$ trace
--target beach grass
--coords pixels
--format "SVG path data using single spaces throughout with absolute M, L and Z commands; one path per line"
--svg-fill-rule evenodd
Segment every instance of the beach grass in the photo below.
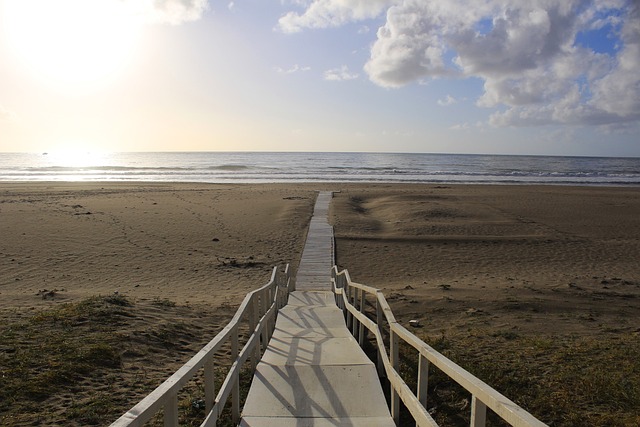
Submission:
M 120 368 L 122 362 L 121 347 L 122 336 L 116 331 L 131 304 L 125 297 L 112 296 L 90 298 L 77 303 L 60 305 L 52 309 L 39 312 L 27 319 L 3 324 L 0 334 L 0 340 L 3 344 L 0 367 L 0 411 L 3 423 L 12 424 L 40 417 L 44 401 L 65 392 L 72 394 L 78 390 L 78 384 L 92 377 L 107 380 L 109 371 Z M 81 411 L 72 404 L 67 416 L 88 422 L 113 410 L 110 394 L 100 393 Z
M 0 369 L 0 410 L 3 425 L 21 425 L 40 420 L 49 422 L 55 419 L 50 405 L 62 404 L 65 410 L 58 417 L 66 423 L 81 425 L 97 425 L 108 419 L 114 420 L 131 405 L 132 391 L 142 397 L 163 379 L 139 373 L 123 381 L 123 359 L 135 357 L 141 360 L 153 353 L 157 358 L 163 351 L 167 356 L 175 350 L 178 338 L 188 336 L 189 324 L 165 325 L 149 325 L 142 337 L 149 342 L 141 346 L 141 336 L 123 333 L 139 307 L 127 297 L 114 295 L 94 297 L 41 311 L 28 318 L 5 323 L 0 330 L 2 346 Z M 421 336 L 426 342 L 549 425 L 558 426 L 630 426 L 640 424 L 640 341 L 636 335 L 605 334 L 597 337 L 540 335 L 532 336 L 507 330 L 489 331 L 477 329 L 453 335 Z M 428 410 L 442 426 L 469 425 L 470 395 L 432 366 L 429 383 Z M 198 425 L 204 418 L 202 381 L 197 379 L 180 394 L 181 424 Z M 417 355 L 408 348 L 402 347 L 402 375 L 411 387 L 415 387 Z M 245 397 L 251 380 L 249 369 L 243 369 L 241 384 Z M 225 374 L 226 366 L 217 366 L 216 375 L 219 385 Z M 228 407 L 221 420 L 221 425 L 231 425 Z M 494 415 L 490 414 L 491 425 L 503 425 Z M 162 309 L 175 308 L 174 304 L 162 301 Z M 412 424 L 407 417 L 403 417 L 403 426 Z M 124 387 L 130 389 L 125 393 L 114 393 Z
M 30 425 L 34 423 L 74 425 L 104 425 L 106 420 L 113 421 L 155 388 L 211 338 L 210 329 L 220 327 L 216 325 L 203 326 L 197 322 L 204 316 L 197 310 L 179 306 L 168 300 L 137 303 L 125 296 L 113 295 L 91 297 L 77 302 L 60 304 L 25 317 L 5 317 L 0 329 L 0 425 Z M 205 397 L 201 379 L 196 378 L 180 394 L 181 420 L 185 425 L 199 425 L 205 415 L 198 402 Z M 150 310 L 174 310 L 181 321 L 167 322 L 141 321 Z M 223 354 L 216 375 L 220 385 L 228 367 Z M 245 383 L 249 383 L 251 376 L 244 372 Z M 187 348 L 183 343 L 188 342 L 194 343 Z
M 471 330 L 464 334 L 432 336 L 421 336 L 427 343 L 474 375 L 481 379 L 550 426 L 576 427 L 581 426 L 640 426 L 640 341 L 637 336 L 614 334 L 595 337 L 573 336 L 527 336 L 508 331 L 488 333 L 484 330 Z M 440 425 L 447 426 L 469 425 L 470 395 L 436 368 L 431 367 L 429 379 L 428 410 Z M 409 347 L 401 346 L 401 375 L 414 390 L 417 376 L 417 354 Z M 507 425 L 496 416 L 489 411 L 490 425 Z M 412 424 L 405 415 L 403 425 Z

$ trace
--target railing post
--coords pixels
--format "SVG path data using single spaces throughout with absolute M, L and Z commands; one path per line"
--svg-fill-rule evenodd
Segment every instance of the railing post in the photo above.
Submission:
M 261 340 L 262 353 L 266 352 L 266 351 L 268 344 L 269 339 L 268 337 L 268 333 L 267 329 L 266 320 L 260 331 L 260 338 L 261 336 L 260 342 Z
M 269 339 L 268 334 L 268 325 L 267 323 L 268 319 L 265 319 L 263 326 L 260 332 L 261 338 L 262 352 L 264 353 L 267 348 Z M 260 319 L 266 312 L 266 301 L 265 296 L 263 291 L 260 294 L 259 315 Z
M 285 268 L 285 272 L 287 283 L 288 294 L 289 294 L 294 291 L 295 291 L 295 283 L 292 279 L 291 275 L 290 266 L 288 263 Z
M 366 330 L 363 323 L 359 322 L 358 340 L 361 347 L 364 345 L 365 337 Z M 365 300 L 365 290 L 361 288 L 360 293 L 360 302 L 359 300 L 360 305 L 359 309 L 360 313 L 364 314 L 366 301 Z
M 382 322 L 384 314 L 380 302 L 376 293 L 376 323 L 380 336 L 382 336 Z M 379 348 L 377 350 L 377 367 L 379 375 L 382 376 L 384 373 L 384 363 L 382 358 L 382 354 Z
M 351 286 L 349 286 L 348 303 L 349 305 L 353 306 L 353 305 L 355 298 L 355 288 Z M 351 328 L 353 331 L 354 324 L 356 320 L 352 313 L 350 312 L 351 324 Z
M 359 321 L 354 315 L 352 326 L 352 334 L 355 338 L 359 340 L 358 334 L 359 330 Z M 354 287 L 353 299 L 352 304 L 353 306 L 357 311 L 358 307 L 358 299 L 359 289 L 355 288 Z
M 339 303 L 338 304 L 339 308 L 343 311 L 343 315 L 346 317 L 345 307 L 344 300 L 345 291 L 343 282 L 343 276 L 339 275 L 336 275 L 336 287 L 337 289 L 341 289 L 341 293 L 339 297 L 338 298 Z
M 255 302 L 255 298 L 252 298 L 250 305 L 248 308 L 249 328 L 249 340 L 255 332 L 258 320 L 255 309 L 254 310 Z M 250 352 L 250 358 L 249 356 L 250 361 L 252 373 L 255 370 L 259 357 L 254 348 L 254 351 Z M 258 346 L 254 347 L 258 349 Z
M 347 305 L 351 304 L 351 293 L 352 289 L 348 282 L 344 288 L 346 292 L 345 305 Z M 353 317 L 351 313 L 347 307 L 347 329 L 352 329 Z
M 392 325 L 390 325 L 390 362 L 395 372 L 398 372 L 399 368 L 399 337 L 393 330 Z M 390 383 L 391 391 L 390 389 L 391 401 L 391 414 L 396 425 L 400 424 L 399 423 L 399 405 L 400 407 L 399 395 L 396 390 L 393 381 L 390 377 Z
M 280 290 L 278 284 L 277 286 L 277 282 L 278 281 L 274 282 L 274 286 L 272 288 L 272 294 L 271 305 L 277 305 L 280 298 Z
M 345 310 L 346 318 L 347 322 L 349 318 L 349 313 L 347 308 L 347 304 L 349 300 L 349 285 L 347 281 L 346 280 L 345 276 L 340 277 L 341 281 L 341 285 L 343 292 L 343 310 Z
M 240 400 L 239 377 L 241 368 L 239 365 L 235 377 L 233 380 L 233 386 L 231 400 L 232 398 L 232 421 L 234 425 L 237 425 L 239 421 L 240 409 Z M 235 362 L 238 358 L 239 351 L 238 330 L 237 326 L 233 328 L 231 336 L 231 360 Z
M 261 357 L 260 346 L 260 339 L 258 339 L 253 352 L 252 361 L 252 372 L 254 372 L 259 361 Z M 258 301 L 257 296 L 253 300 L 250 308 L 253 318 L 255 319 L 254 332 L 259 318 L 259 312 Z M 261 330 L 253 333 L 261 334 Z
M 278 310 L 279 310 L 285 306 L 287 302 L 288 296 L 288 289 L 286 285 L 287 284 L 280 286 L 279 285 L 280 300 L 278 306 Z
M 177 392 L 168 397 L 168 399 L 164 407 L 164 427 L 178 427 L 178 403 Z
M 289 270 L 289 265 L 287 264 L 285 268 L 284 275 L 284 284 L 286 291 L 286 298 L 284 304 L 285 306 L 288 302 L 288 299 L 291 292 L 292 291 L 291 286 L 291 280 Z
M 276 308 L 277 311 L 279 308 L 279 303 L 281 296 L 280 288 L 276 285 L 273 289 L 273 293 L 270 306 L 272 306 Z
M 207 361 L 204 366 L 204 376 L 205 398 L 205 408 L 207 413 L 209 413 L 213 407 L 214 402 L 215 398 L 215 365 L 214 358 L 210 357 Z
M 427 404 L 428 378 L 429 372 L 429 360 L 421 354 L 419 354 L 418 372 L 417 387 L 417 399 L 423 406 L 426 410 Z
M 471 418 L 470 427 L 485 427 L 486 423 L 486 405 L 481 401 L 476 398 L 476 396 L 472 396 L 471 414 Z
M 267 342 L 268 340 L 269 342 L 272 337 L 275 327 L 275 321 L 276 321 L 275 317 L 276 313 L 275 311 L 271 311 L 271 312 L 266 320 L 267 332 Z

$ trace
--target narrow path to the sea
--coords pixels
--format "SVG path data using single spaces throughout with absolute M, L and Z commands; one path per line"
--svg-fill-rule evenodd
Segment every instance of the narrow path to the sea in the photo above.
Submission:
M 332 192 L 321 192 L 318 196 L 296 280 L 296 291 L 292 292 L 287 305 L 279 312 L 274 334 L 262 359 L 257 367 L 245 405 L 240 425 L 248 427 L 271 426 L 373 426 L 390 427 L 395 425 L 389 413 L 374 364 L 368 359 L 346 327 L 342 312 L 336 305 L 330 282 L 330 271 L 334 260 L 332 227 L 328 223 L 328 211 L 332 196 Z

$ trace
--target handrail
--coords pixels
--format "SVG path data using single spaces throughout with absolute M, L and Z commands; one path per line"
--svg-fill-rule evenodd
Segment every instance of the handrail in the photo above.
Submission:
M 207 415 L 201 426 L 215 426 L 218 419 L 230 395 L 231 396 L 233 424 L 238 424 L 240 413 L 240 398 L 239 383 L 240 369 L 247 360 L 251 360 L 251 369 L 254 370 L 275 328 L 275 320 L 277 313 L 287 302 L 289 293 L 293 287 L 288 263 L 282 272 L 274 266 L 269 283 L 247 294 L 232 319 L 223 330 L 219 333 L 194 356 L 158 387 L 113 423 L 110 427 L 135 427 L 143 425 L 164 407 L 164 427 L 178 427 L 178 392 L 200 369 L 204 369 L 205 408 Z M 215 394 L 214 371 L 214 356 L 228 341 L 231 345 L 231 358 L 233 362 L 217 394 Z M 251 334 L 243 347 L 239 350 L 239 324 L 247 315 Z
M 546 425 L 500 393 L 425 343 L 397 322 L 384 295 L 379 289 L 352 282 L 347 270 L 339 271 L 335 265 L 332 270 L 332 284 L 337 304 L 344 312 L 347 325 L 362 346 L 365 339 L 365 328 L 375 335 L 378 357 L 378 369 L 383 370 L 389 381 L 391 389 L 391 413 L 397 425 L 399 421 L 399 404 L 401 400 L 413 417 L 417 426 L 438 426 L 426 409 L 429 364 L 433 364 L 470 393 L 472 397 L 471 412 L 471 427 L 484 427 L 486 423 L 486 408 L 490 409 L 510 425 L 515 426 L 542 427 Z M 399 348 L 400 338 L 419 353 L 417 388 L 415 395 L 399 375 Z M 369 319 L 364 312 L 367 293 L 375 298 L 376 320 Z M 384 344 L 382 324 L 383 318 L 388 325 L 389 343 L 389 355 Z

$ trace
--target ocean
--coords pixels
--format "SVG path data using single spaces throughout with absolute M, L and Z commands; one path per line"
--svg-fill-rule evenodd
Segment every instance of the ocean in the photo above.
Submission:
M 0 153 L 0 181 L 28 181 L 32 182 L 61 181 L 161 182 L 229 183 L 371 182 L 388 183 L 552 184 L 583 185 L 613 185 L 617 186 L 640 185 L 640 158 L 576 157 L 489 155 L 372 153 L 222 152 L 101 153 Z

